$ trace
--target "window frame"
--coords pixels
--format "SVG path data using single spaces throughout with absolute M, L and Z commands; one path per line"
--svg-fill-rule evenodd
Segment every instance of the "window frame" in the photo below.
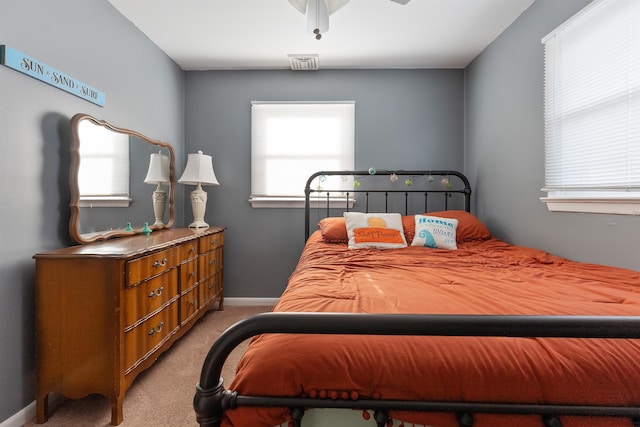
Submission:
M 251 127 L 252 131 L 251 146 L 251 188 L 249 202 L 253 208 L 304 208 L 305 199 L 304 190 L 305 180 L 312 174 L 324 168 L 320 167 L 310 170 L 303 176 L 299 177 L 300 187 L 299 195 L 282 194 L 278 195 L 263 194 L 257 191 L 254 181 L 261 174 L 267 174 L 266 166 L 259 166 L 255 163 L 261 161 L 266 157 L 261 154 L 255 154 L 261 150 L 256 149 L 254 145 L 262 142 L 256 139 L 257 130 L 254 113 L 256 108 L 267 108 L 271 107 L 280 108 L 302 106 L 311 108 L 315 106 L 324 107 L 333 105 L 340 106 L 348 106 L 352 108 L 345 114 L 349 116 L 346 131 L 350 133 L 348 140 L 343 141 L 339 144 L 342 150 L 339 162 L 341 166 L 335 169 L 341 170 L 345 169 L 352 170 L 355 166 L 355 101 L 255 101 L 251 102 L 252 110 L 252 122 Z M 347 201 L 345 197 L 331 197 L 330 207 L 344 207 Z M 345 192 L 349 189 L 345 185 Z M 326 205 L 326 199 L 323 204 Z
M 621 3 L 614 4 L 613 0 L 596 0 L 569 19 L 542 39 L 542 43 L 545 48 L 545 83 L 544 87 L 545 123 L 545 188 L 540 189 L 548 195 L 539 198 L 552 211 L 615 214 L 640 215 L 640 187 L 633 182 L 629 187 L 619 186 L 612 188 L 600 187 L 596 184 L 584 187 L 553 184 L 549 185 L 550 141 L 557 137 L 553 132 L 562 132 L 564 123 L 557 126 L 554 121 L 567 112 L 556 113 L 556 91 L 554 71 L 549 65 L 557 66 L 558 59 L 555 55 L 555 38 L 565 36 L 565 32 L 571 31 L 585 21 L 593 16 L 602 19 L 600 14 L 604 11 L 620 5 Z M 639 151 L 640 147 L 636 148 L 636 143 L 640 144 L 640 140 L 630 138 L 629 134 L 633 135 L 631 131 L 627 131 L 627 140 L 633 141 L 628 145 L 625 153 Z M 640 87 L 635 83 L 628 83 L 625 94 L 638 94 Z M 596 107 L 601 117 L 608 112 L 603 101 L 601 106 Z M 636 64 L 633 69 L 627 62 L 625 70 L 639 72 Z M 633 17 L 626 17 L 630 21 L 639 18 L 635 9 L 635 15 L 627 13 Z M 629 25 L 625 30 L 625 37 L 629 37 L 628 32 L 633 30 L 633 26 Z M 582 90 L 593 90 L 593 85 L 584 84 Z M 592 32 L 598 31 L 592 25 L 583 25 Z M 635 108 L 628 105 L 626 110 L 627 115 Z M 631 8 L 631 4 L 624 0 L 624 6 Z M 636 169 L 631 166 L 627 166 L 627 171 Z M 631 121 L 638 127 L 640 122 L 636 121 Z M 633 155 L 621 154 L 628 157 Z

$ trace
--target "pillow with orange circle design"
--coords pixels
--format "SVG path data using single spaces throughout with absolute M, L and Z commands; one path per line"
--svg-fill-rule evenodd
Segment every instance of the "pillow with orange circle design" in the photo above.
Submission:
M 403 229 L 402 218 L 399 213 L 373 213 L 345 212 L 343 215 L 345 220 L 348 238 L 348 249 L 370 248 L 385 249 L 406 247 L 407 243 L 405 238 Z

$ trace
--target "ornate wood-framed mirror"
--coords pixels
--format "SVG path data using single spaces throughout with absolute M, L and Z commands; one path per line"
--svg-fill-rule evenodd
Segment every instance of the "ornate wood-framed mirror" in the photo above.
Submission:
M 121 237 L 141 233 L 146 223 L 151 231 L 169 228 L 174 224 L 174 172 L 175 158 L 173 148 L 169 144 L 152 139 L 136 131 L 120 128 L 84 113 L 73 115 L 71 121 L 72 139 L 70 177 L 71 198 L 70 202 L 71 214 L 69 225 L 70 236 L 75 242 L 83 244 L 115 237 Z M 157 201 L 167 200 L 166 207 Z M 153 172 L 157 165 L 159 171 Z

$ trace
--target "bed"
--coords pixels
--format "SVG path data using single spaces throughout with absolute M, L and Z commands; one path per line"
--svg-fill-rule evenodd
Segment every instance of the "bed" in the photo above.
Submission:
M 511 245 L 492 236 L 486 226 L 470 213 L 471 190 L 466 176 L 454 171 L 321 171 L 310 177 L 305 188 L 305 247 L 275 310 L 245 320 L 231 327 L 212 346 L 204 362 L 193 403 L 200 426 L 246 426 L 303 425 L 304 413 L 313 408 L 350 408 L 380 427 L 389 425 L 460 426 L 640 426 L 640 273 L 630 270 L 576 262 L 535 249 Z M 220 375 L 225 359 L 237 344 L 253 338 L 237 367 L 237 374 L 227 390 Z

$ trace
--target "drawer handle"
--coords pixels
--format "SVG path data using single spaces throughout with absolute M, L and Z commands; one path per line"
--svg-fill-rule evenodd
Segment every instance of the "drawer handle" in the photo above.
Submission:
M 195 307 L 196 303 L 195 305 L 195 301 L 191 301 L 189 305 L 192 307 Z
M 167 262 L 167 258 L 166 257 L 161 260 L 163 261 L 159 261 L 157 260 L 153 263 L 153 267 L 156 267 L 165 266 Z
M 211 283 L 208 287 L 208 289 L 212 289 L 216 287 L 216 284 L 215 283 Z
M 210 261 L 209 264 L 210 265 L 215 265 L 217 261 L 218 260 L 214 259 Z
M 194 277 L 195 275 L 195 271 L 191 271 L 189 274 L 189 277 Z
M 195 247 L 193 246 L 191 246 L 189 250 L 189 253 L 193 253 L 195 251 Z
M 218 243 L 218 239 L 212 239 L 210 242 L 211 245 L 216 245 Z
M 160 322 L 156 327 L 152 327 L 148 334 L 150 336 L 152 336 L 156 334 L 157 333 L 161 332 L 164 326 L 164 322 Z
M 149 294 L 149 298 L 154 298 L 161 295 L 163 291 L 164 287 L 162 285 L 161 287 L 155 290 L 152 290 Z

